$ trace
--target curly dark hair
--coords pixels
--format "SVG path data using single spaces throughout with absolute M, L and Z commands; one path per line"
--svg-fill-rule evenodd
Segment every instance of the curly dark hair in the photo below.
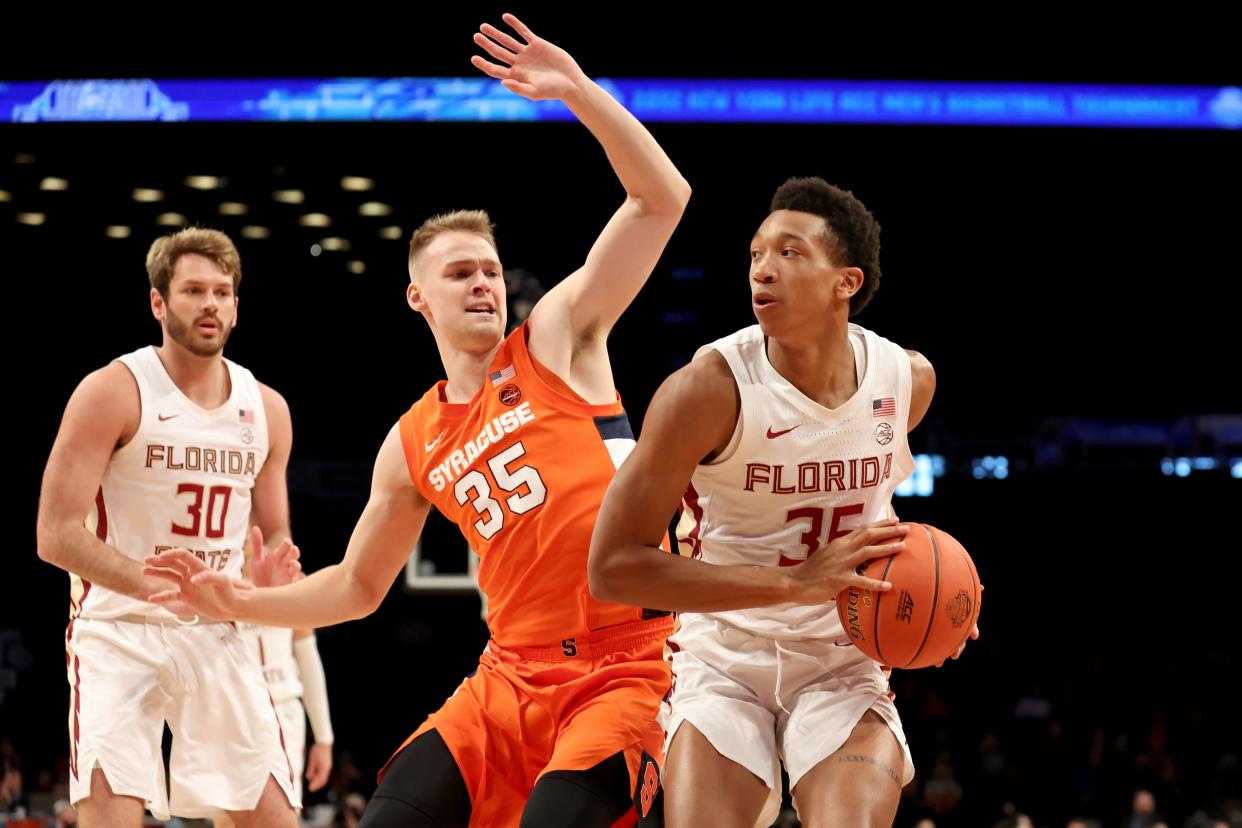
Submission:
M 880 225 L 870 211 L 850 192 L 839 188 L 818 177 L 789 178 L 778 188 L 771 201 L 770 211 L 789 210 L 809 213 L 823 217 L 829 234 L 824 239 L 830 259 L 838 266 L 852 266 L 860 268 L 864 275 L 863 284 L 850 300 L 850 317 L 855 316 L 867 305 L 878 288 L 881 276 L 879 263 L 880 243 Z

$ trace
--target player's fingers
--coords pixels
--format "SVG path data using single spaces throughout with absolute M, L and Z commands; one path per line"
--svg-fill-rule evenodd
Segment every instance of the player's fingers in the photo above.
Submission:
M 167 603 L 180 600 L 181 596 L 179 587 L 151 594 L 148 598 L 148 601 L 159 604 Z
M 875 559 L 897 555 L 905 550 L 905 545 L 903 541 L 898 541 L 877 545 L 865 546 L 854 553 L 848 560 L 851 566 L 855 568 L 862 566 Z

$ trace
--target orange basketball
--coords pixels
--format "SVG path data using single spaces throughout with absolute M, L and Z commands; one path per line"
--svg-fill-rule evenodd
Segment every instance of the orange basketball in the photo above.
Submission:
M 897 555 L 873 560 L 859 571 L 867 577 L 891 582 L 892 590 L 879 593 L 854 587 L 842 591 L 837 598 L 837 611 L 844 628 L 857 647 L 871 658 L 895 668 L 916 669 L 933 665 L 951 657 L 967 637 L 978 619 L 982 589 L 974 563 L 961 544 L 942 530 L 925 524 L 908 523 L 910 529 L 905 541 L 906 549 Z

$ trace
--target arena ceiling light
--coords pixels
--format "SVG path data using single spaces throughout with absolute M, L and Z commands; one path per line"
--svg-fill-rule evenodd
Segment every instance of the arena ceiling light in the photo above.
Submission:
M 200 190 L 208 190 L 219 189 L 225 185 L 226 180 L 220 177 L 207 175 L 195 175 L 193 176 L 187 176 L 184 183 L 187 187 Z
M 381 202 L 373 201 L 369 201 L 360 205 L 358 209 L 359 214 L 363 216 L 387 216 L 392 214 L 393 210 L 392 206 Z

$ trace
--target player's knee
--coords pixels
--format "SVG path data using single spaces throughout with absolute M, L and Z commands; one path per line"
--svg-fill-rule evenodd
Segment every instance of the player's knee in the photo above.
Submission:
M 274 776 L 269 775 L 266 785 L 254 810 L 243 812 L 232 812 L 224 818 L 223 822 L 217 821 L 216 828 L 222 826 L 236 826 L 236 828 L 298 828 L 299 822 L 296 810 L 290 802 L 287 795 Z
M 468 825 L 472 808 L 464 779 L 440 734 L 433 730 L 421 735 L 396 755 L 385 772 L 379 788 L 366 807 L 358 828 L 454 828 Z
M 369 801 L 357 828 L 465 828 L 469 820 L 469 813 L 448 813 L 436 803 L 416 802 L 403 797 L 385 795 L 377 792 Z
M 629 774 L 623 753 L 618 753 L 589 769 L 582 771 L 551 771 L 543 775 L 535 786 L 524 810 L 520 824 L 520 828 L 542 828 L 564 826 L 609 828 L 634 805 L 629 787 Z

